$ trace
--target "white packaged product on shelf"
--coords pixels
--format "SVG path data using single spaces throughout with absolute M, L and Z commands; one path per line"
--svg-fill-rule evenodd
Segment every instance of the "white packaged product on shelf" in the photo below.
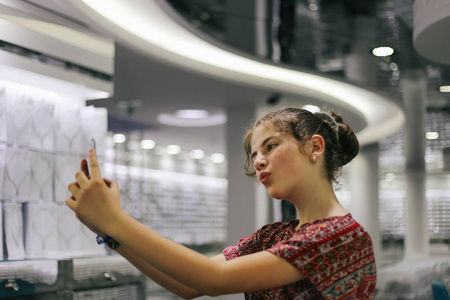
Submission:
M 25 259 L 25 254 L 23 240 L 23 223 L 22 204 L 18 203 L 10 203 L 6 202 L 8 203 L 3 203 L 4 217 L 4 231 L 5 243 L 7 251 L 7 258 L 10 260 Z
M 4 222 L 3 221 L 3 206 L 1 202 L 0 203 L 0 228 L 2 233 L 4 232 L 3 227 Z M 4 246 L 3 239 L 3 234 L 0 234 L 0 260 L 1 260 L 5 259 L 3 255 L 3 244 Z M 1 271 L 0 273 L 1 275 Z
M 72 211 L 65 205 L 58 205 L 56 211 L 57 209 L 57 234 L 58 250 L 60 255 L 65 256 L 79 256 L 82 252 L 82 248 L 80 232 L 83 226 Z
M 74 154 L 81 154 L 85 152 L 85 148 L 82 148 L 82 138 L 80 116 L 80 109 L 81 108 L 77 107 L 58 105 L 55 109 L 55 150 L 57 153 Z
M 65 205 L 57 205 L 57 238 L 59 254 L 65 256 L 95 255 L 96 254 L 106 254 L 106 250 L 104 246 L 99 246 L 96 241 L 96 235 L 86 227 L 76 218 L 74 213 Z
M 0 142 L 6 142 L 6 90 L 5 86 L 0 84 Z
M 75 175 L 80 169 L 80 158 L 74 156 L 66 155 L 55 155 L 54 158 L 55 167 L 54 180 L 55 191 L 54 195 L 56 203 L 65 203 L 65 201 L 70 195 L 68 188 L 68 186 L 70 183 L 75 181 Z
M 31 125 L 32 131 L 30 143 L 30 147 L 34 149 L 43 150 L 50 152 L 53 152 L 54 148 L 54 115 L 55 107 L 53 104 L 40 101 L 34 101 L 33 106 L 33 115 Z
M 6 120 L 7 138 L 7 142 L 11 144 L 16 144 L 22 146 L 30 146 L 31 134 L 31 122 L 33 114 L 33 102 L 29 95 L 25 93 L 21 90 L 11 85 L 6 88 Z
M 5 167 L 3 184 L 2 191 L 2 200 L 15 200 L 26 201 L 29 199 L 30 177 L 30 153 L 29 151 L 16 148 L 11 148 L 7 147 L 6 150 Z
M 53 203 L 29 203 L 24 205 L 25 242 L 26 258 L 50 258 L 58 255 L 57 230 L 57 206 Z
M 3 187 L 5 168 L 6 150 L 6 144 L 0 144 L 0 201 L 3 195 L 2 190 L 3 192 Z
M 98 156 L 105 156 L 105 141 L 107 133 L 107 108 L 96 108 L 92 106 L 81 108 L 80 113 L 80 122 L 82 129 L 82 153 L 85 154 L 89 148 L 90 143 L 92 138 L 94 138 L 97 144 L 96 151 Z
M 30 177 L 30 184 L 29 201 L 34 201 L 41 200 L 45 202 L 53 202 L 53 156 L 50 154 L 39 152 L 30 152 L 30 166 L 31 170 Z

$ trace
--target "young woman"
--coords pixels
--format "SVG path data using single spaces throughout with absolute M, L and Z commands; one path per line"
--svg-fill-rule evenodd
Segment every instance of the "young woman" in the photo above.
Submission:
M 376 281 L 376 270 L 372 243 L 369 235 L 339 203 L 332 186 L 341 167 L 353 159 L 359 151 L 359 144 L 353 131 L 334 113 L 312 113 L 303 109 L 287 108 L 270 113 L 258 120 L 245 136 L 244 143 L 247 156 L 245 167 L 247 175 L 258 178 L 274 199 L 289 199 L 296 207 L 299 219 L 292 222 L 282 222 L 266 225 L 254 233 L 240 240 L 238 244 L 227 248 L 220 254 L 210 259 L 161 236 L 124 213 L 120 205 L 120 192 L 116 182 L 101 177 L 95 150 L 90 149 L 89 156 L 91 174 L 88 176 L 86 159 L 82 161 L 82 170 L 76 174 L 76 181 L 68 186 L 73 195 L 65 201 L 83 223 L 100 236 L 99 241 L 104 241 L 153 280 L 179 296 L 188 299 L 204 295 L 217 295 L 244 292 L 247 299 L 373 299 Z

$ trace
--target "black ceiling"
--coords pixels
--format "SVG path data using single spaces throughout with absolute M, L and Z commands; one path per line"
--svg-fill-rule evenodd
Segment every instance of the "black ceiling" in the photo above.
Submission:
M 421 70 L 428 80 L 428 110 L 450 110 L 450 97 L 438 92 L 438 86 L 450 84 L 450 66 L 442 65 L 428 60 L 418 55 L 413 46 L 413 0 L 270 0 L 245 2 L 233 0 L 193 0 L 187 1 L 167 0 L 190 24 L 222 43 L 263 59 L 290 67 L 304 68 L 340 77 L 346 77 L 345 70 L 346 58 L 357 41 L 373 41 L 373 45 L 367 48 L 367 52 L 371 52 L 371 47 L 382 46 L 391 46 L 395 51 L 391 57 L 379 58 L 376 70 L 376 82 L 370 84 L 391 94 L 392 98 L 401 104 L 402 96 L 400 84 L 403 77 L 409 70 Z M 233 26 L 230 22 L 237 22 L 246 20 L 247 24 L 264 21 L 265 35 L 268 50 L 263 56 L 254 48 L 248 46 L 244 38 L 239 42 L 229 36 L 246 35 L 250 30 Z M 361 16 L 372 19 L 376 25 L 376 31 L 364 33 L 355 29 L 356 19 Z M 265 5 L 264 16 L 254 14 L 256 3 Z M 274 55 L 275 47 L 279 47 L 280 51 L 278 56 Z M 441 101 L 432 101 L 437 96 Z M 247 36 L 247 40 L 252 40 L 253 36 Z M 332 67 L 327 67 L 327 62 Z M 250 32 L 257 34 L 255 30 Z

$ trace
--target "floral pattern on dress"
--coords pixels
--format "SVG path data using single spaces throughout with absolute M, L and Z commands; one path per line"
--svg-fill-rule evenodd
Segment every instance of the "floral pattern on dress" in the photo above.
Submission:
M 351 213 L 344 216 L 338 216 L 320 219 L 303 225 L 296 232 L 295 229 L 299 221 L 281 222 L 266 225 L 254 233 L 240 240 L 237 245 L 228 247 L 223 252 L 227 260 L 241 256 L 262 251 L 268 251 L 284 259 L 303 273 L 306 278 L 295 283 L 281 287 L 271 289 L 245 293 L 245 299 L 249 300 L 264 299 L 373 299 L 376 282 L 376 267 L 371 238 L 361 225 L 353 219 Z

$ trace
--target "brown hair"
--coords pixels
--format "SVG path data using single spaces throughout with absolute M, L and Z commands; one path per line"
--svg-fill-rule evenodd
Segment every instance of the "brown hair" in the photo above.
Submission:
M 291 134 L 295 139 L 301 143 L 315 134 L 321 135 L 325 141 L 325 145 L 324 164 L 326 173 L 330 181 L 336 181 L 338 174 L 342 167 L 351 161 L 359 153 L 359 143 L 353 130 L 345 123 L 341 117 L 333 112 L 328 112 L 334 119 L 338 125 L 338 134 L 336 134 L 334 125 L 328 120 L 322 118 L 306 110 L 298 108 L 284 108 L 269 113 L 257 120 L 252 128 L 250 128 L 244 138 L 245 162 L 245 174 L 254 178 L 256 173 L 254 169 L 251 156 L 252 152 L 251 145 L 251 139 L 255 128 L 262 125 L 281 132 Z

